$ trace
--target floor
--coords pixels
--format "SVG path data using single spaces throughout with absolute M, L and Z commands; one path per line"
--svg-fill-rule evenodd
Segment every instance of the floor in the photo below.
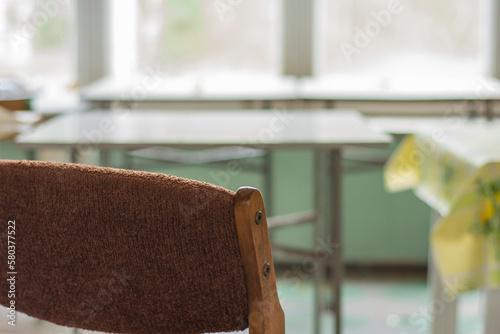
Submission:
M 349 334 L 415 334 L 428 333 L 430 314 L 429 309 L 432 305 L 428 299 L 425 278 L 361 278 L 348 278 L 343 287 L 344 305 L 343 315 L 344 325 L 344 333 Z M 286 315 L 286 334 L 299 334 L 312 333 L 312 305 L 313 285 L 311 281 L 284 280 L 280 279 L 278 283 L 279 296 Z M 473 334 L 482 332 L 480 317 L 482 297 L 479 292 L 464 294 L 459 300 L 459 313 L 458 334 Z M 70 334 L 72 330 L 56 326 L 30 318 L 24 315 L 18 315 L 17 327 L 8 326 L 5 315 L 6 309 L 1 307 L 0 333 L 45 334 Z M 331 315 L 327 315 L 322 320 L 322 333 L 332 333 L 329 329 L 333 322 Z M 97 333 L 83 331 L 82 333 Z

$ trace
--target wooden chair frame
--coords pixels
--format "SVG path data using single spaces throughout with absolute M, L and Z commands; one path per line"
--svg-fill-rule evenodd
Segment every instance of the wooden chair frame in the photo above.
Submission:
M 249 187 L 241 187 L 236 194 L 234 208 L 239 244 L 241 252 L 248 298 L 249 316 L 249 334 L 285 334 L 285 329 L 284 313 L 280 304 L 276 287 L 276 279 L 272 255 L 263 199 L 261 194 L 257 189 Z
M 248 309 L 238 302 L 238 313 L 242 318 L 247 310 L 249 334 L 285 334 L 284 314 L 279 301 L 276 285 L 276 278 L 271 250 L 268 227 L 262 195 L 256 188 L 244 187 L 238 190 L 236 194 L 229 192 L 225 192 L 224 214 L 221 219 L 228 220 L 220 222 L 222 231 L 226 228 L 232 230 L 231 239 L 232 243 L 228 257 L 235 260 L 234 264 L 238 266 L 238 284 L 233 287 L 239 290 L 240 301 L 242 302 L 246 290 Z M 7 176 L 13 174 L 12 169 L 23 167 L 24 174 L 30 169 L 30 165 L 36 165 L 39 172 L 51 171 L 42 181 L 41 185 L 55 181 L 54 175 L 61 176 L 62 167 L 48 163 L 24 163 L 16 162 L 8 165 Z M 69 321 L 71 317 L 59 318 L 35 311 L 46 306 L 42 304 L 36 304 L 31 312 L 42 319 L 48 320 L 55 319 L 57 323 L 64 325 L 73 324 L 79 326 L 76 322 Z M 62 166 L 70 172 L 78 171 L 80 180 L 95 170 L 91 168 L 87 168 L 71 166 Z M 238 326 L 229 318 L 224 320 L 227 328 L 242 328 L 246 321 Z M 232 205 L 233 207 L 238 243 L 237 247 L 235 240 L 233 219 L 230 215 Z M 243 273 L 242 277 L 240 263 L 234 257 L 238 253 L 238 245 L 241 256 L 241 262 Z M 217 327 L 217 323 L 213 322 L 205 329 L 213 330 Z M 108 331 L 117 325 L 116 322 L 102 328 Z M 155 188 L 157 198 L 161 198 L 162 189 Z M 219 291 L 223 291 L 230 283 L 219 285 Z M 20 187 L 24 191 L 31 189 L 29 185 Z M 63 306 L 71 306 L 74 301 L 70 298 L 69 302 Z M 33 233 L 28 235 L 36 239 L 40 236 Z M 67 177 L 73 177 L 77 174 L 63 174 Z M 72 316 L 84 316 L 73 311 Z M 202 303 L 196 307 L 203 307 L 207 303 Z M 2 298 L 2 304 L 6 305 L 6 301 Z M 216 310 L 217 303 L 211 307 Z M 195 326 L 188 329 L 196 331 Z M 57 189 L 60 183 L 54 183 Z M 227 223 L 233 226 L 222 226 Z M 193 188 L 190 195 L 197 189 Z M 246 289 L 243 289 L 243 279 Z M 28 276 L 32 280 L 37 278 Z M 139 326 L 145 325 L 141 322 Z M 131 172 L 121 172 L 126 174 Z

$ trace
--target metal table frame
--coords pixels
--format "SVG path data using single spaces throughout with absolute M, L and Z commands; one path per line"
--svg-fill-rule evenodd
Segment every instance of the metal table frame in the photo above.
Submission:
M 305 131 L 303 135 L 310 138 L 315 138 L 291 143 L 285 142 L 264 144 L 258 143 L 260 148 L 272 150 L 278 148 L 309 148 L 315 151 L 315 212 L 311 214 L 296 214 L 292 216 L 271 218 L 268 221 L 270 228 L 274 226 L 285 226 L 283 220 L 290 220 L 295 223 L 316 221 L 315 230 L 314 254 L 321 258 L 315 260 L 316 269 L 314 277 L 315 281 L 314 303 L 315 307 L 314 332 L 320 334 L 320 321 L 322 313 L 332 308 L 335 318 L 335 333 L 341 333 L 342 329 L 341 310 L 342 302 L 341 289 L 343 277 L 343 272 L 341 226 L 342 222 L 341 204 L 342 148 L 349 145 L 370 147 L 387 145 L 391 140 L 390 136 L 369 129 L 360 117 L 352 122 L 353 128 L 349 128 L 346 132 L 351 133 L 355 128 L 359 133 L 362 139 L 332 139 L 339 133 L 332 134 L 324 128 L 324 120 L 319 121 L 322 133 L 333 138 L 328 140 L 317 141 L 318 136 L 316 132 Z M 83 129 L 78 121 L 85 121 L 77 116 L 65 115 L 63 119 L 53 119 L 51 124 L 43 124 L 47 127 L 37 134 L 37 129 L 30 133 L 19 137 L 17 142 L 20 147 L 28 149 L 34 149 L 50 147 L 71 147 L 71 162 L 78 162 L 78 148 L 82 143 L 81 138 L 73 138 L 75 131 L 69 131 L 61 135 L 57 133 L 57 129 L 65 126 L 64 120 L 67 120 L 66 126 L 74 126 L 77 131 Z M 112 140 L 94 143 L 96 147 L 100 149 L 100 156 L 102 165 L 108 165 L 108 150 L 112 148 L 121 149 L 130 149 L 137 148 L 143 143 L 134 143 L 132 135 L 130 141 L 118 143 Z M 329 286 L 331 293 L 331 299 L 329 303 L 324 302 L 324 295 L 321 290 L 321 285 L 325 282 L 327 268 L 331 271 Z M 195 147 L 206 146 L 231 146 L 235 143 L 217 142 L 215 140 L 210 143 L 197 142 Z M 184 143 L 178 144 L 166 141 L 164 146 L 187 148 L 188 144 Z M 298 127 L 286 135 L 295 136 L 295 131 L 302 129 L 302 122 Z M 334 132 L 343 130 L 345 125 L 336 125 L 340 128 Z M 324 249 L 327 244 L 327 252 L 319 251 L 320 247 Z M 48 135 L 43 139 L 39 138 L 44 134 Z M 323 111 L 324 115 L 332 115 Z M 244 110 L 246 113 L 255 111 Z M 143 146 L 150 146 L 149 142 Z M 145 117 L 142 112 L 140 117 Z

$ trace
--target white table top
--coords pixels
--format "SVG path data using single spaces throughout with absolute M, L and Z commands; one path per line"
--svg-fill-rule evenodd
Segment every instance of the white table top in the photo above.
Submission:
M 339 76 L 335 77 L 319 77 L 302 79 L 300 85 L 300 93 L 303 98 L 315 100 L 344 100 L 367 101 L 442 101 L 481 100 L 488 99 L 497 101 L 500 97 L 500 82 L 495 79 L 473 78 L 413 78 L 409 77 L 385 79 L 374 76 L 367 76 L 362 78 L 349 76 Z
M 415 131 L 415 135 L 428 143 L 430 149 L 434 146 L 439 147 L 441 152 L 445 151 L 459 158 L 461 164 L 465 162 L 478 168 L 483 165 L 490 162 L 500 162 L 500 120 L 488 121 L 484 119 L 480 119 L 468 120 L 466 119 L 461 122 L 451 123 L 443 122 L 440 127 L 422 127 L 417 131 Z
M 470 119 L 466 117 L 450 116 L 452 117 L 420 117 L 398 116 L 384 116 L 380 117 L 367 117 L 366 120 L 369 125 L 374 129 L 378 131 L 395 135 L 404 135 L 431 131 L 464 129 L 482 125 L 487 126 L 500 124 L 500 120 L 494 119 L 496 120 L 488 121 L 482 117 L 478 117 L 474 119 Z
M 202 77 L 174 76 L 154 72 L 133 76 L 125 79 L 121 78 L 108 77 L 82 88 L 80 93 L 83 100 L 90 101 L 232 101 L 259 100 L 292 100 L 296 99 L 315 100 L 396 101 L 431 101 L 500 100 L 500 83 L 497 79 L 475 78 L 447 78 L 419 79 L 415 78 L 383 79 L 375 76 L 357 77 L 349 76 L 319 77 L 298 79 L 273 75 L 246 75 L 242 76 L 216 75 Z
M 81 89 L 81 99 L 88 101 L 233 101 L 256 100 L 287 100 L 296 98 L 296 82 L 290 78 L 282 78 L 274 76 L 255 76 L 238 78 L 216 77 L 201 79 L 186 77 L 168 77 L 152 74 L 146 74 L 138 78 L 120 79 L 111 77 L 105 78 Z
M 31 133 L 21 135 L 16 139 L 20 147 L 31 148 L 73 146 L 83 144 L 90 144 L 100 148 L 134 148 L 152 146 L 163 146 L 185 148 L 197 148 L 242 145 L 264 148 L 333 148 L 345 145 L 374 146 L 384 146 L 391 142 L 390 136 L 371 129 L 359 112 L 344 110 L 316 111 L 243 110 L 225 111 L 145 111 L 113 110 L 109 111 L 82 112 L 63 115 L 52 119 L 34 129 Z

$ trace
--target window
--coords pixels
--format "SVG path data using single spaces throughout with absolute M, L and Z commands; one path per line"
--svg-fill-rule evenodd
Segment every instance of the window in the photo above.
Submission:
M 123 66 L 144 72 L 148 67 L 164 71 L 173 75 L 193 75 L 201 77 L 255 73 L 272 74 L 279 74 L 280 40 L 280 0 L 225 0 L 203 1 L 165 0 L 142 0 L 129 2 L 129 12 L 123 12 L 122 1 L 115 0 L 115 6 L 120 6 L 120 10 L 114 9 L 113 12 L 119 12 L 122 17 L 116 17 L 112 39 L 123 38 L 123 30 L 130 31 L 131 21 L 135 26 L 135 30 L 128 35 L 133 41 L 123 41 L 121 48 L 125 49 L 127 44 L 130 53 L 138 52 L 135 56 L 129 56 L 128 64 Z M 120 62 L 124 52 L 113 52 L 113 62 Z M 130 17 L 126 19 L 124 13 Z M 118 68 L 114 72 L 121 72 Z
M 0 4 L 0 77 L 14 77 L 21 80 L 27 85 L 33 88 L 42 88 L 46 90 L 68 87 L 74 84 L 76 75 L 74 47 L 75 39 L 74 10 L 73 2 L 69 0 L 2 0 Z
M 388 79 L 400 77 L 477 77 L 485 74 L 486 59 L 480 35 L 485 20 L 480 20 L 480 13 L 485 1 L 451 0 L 421 0 L 417 1 L 399 0 L 317 0 L 318 12 L 322 23 L 317 27 L 322 35 L 319 41 L 317 73 L 335 76 L 361 76 Z

